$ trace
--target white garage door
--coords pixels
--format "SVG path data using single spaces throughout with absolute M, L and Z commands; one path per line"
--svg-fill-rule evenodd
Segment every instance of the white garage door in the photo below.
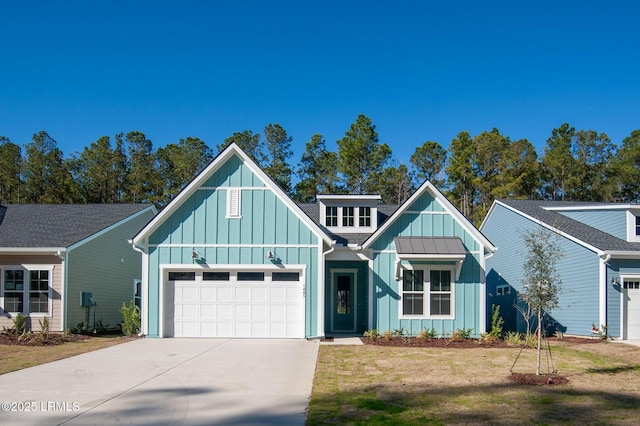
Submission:
M 625 280 L 624 284 L 626 295 L 626 324 L 627 328 L 626 339 L 640 339 L 640 281 L 629 281 Z
M 165 336 L 189 337 L 304 338 L 303 275 L 298 271 L 200 271 L 168 272 L 165 291 Z

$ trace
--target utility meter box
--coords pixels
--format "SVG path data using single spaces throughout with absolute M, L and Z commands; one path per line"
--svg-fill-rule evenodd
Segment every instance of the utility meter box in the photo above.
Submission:
M 92 299 L 92 293 L 90 292 L 82 291 L 80 294 L 80 306 L 83 307 L 89 307 L 93 306 Z

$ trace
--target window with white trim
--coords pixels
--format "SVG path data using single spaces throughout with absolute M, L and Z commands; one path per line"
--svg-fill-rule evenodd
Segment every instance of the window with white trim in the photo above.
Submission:
M 402 278 L 400 315 L 403 317 L 451 317 L 453 314 L 453 309 L 454 297 L 453 292 L 452 269 L 437 269 L 422 269 L 404 270 Z
M 358 208 L 359 212 L 359 226 L 362 227 L 370 227 L 371 225 L 371 207 L 360 207 Z
M 497 285 L 496 288 L 496 292 L 498 296 L 503 296 L 510 295 L 511 293 L 510 288 L 512 288 L 508 285 Z
M 345 227 L 353 227 L 354 225 L 354 207 L 348 206 L 350 207 L 342 207 L 342 226 Z
M 52 271 L 48 269 L 29 269 L 22 267 L 5 267 L 1 275 L 3 310 L 10 313 L 21 313 L 26 315 L 33 314 L 49 314 L 50 310 L 51 286 L 51 281 Z
M 139 307 L 138 308 L 142 309 L 142 284 L 141 280 L 134 280 L 134 293 L 133 298 L 134 304 Z
M 328 226 L 333 227 L 337 226 L 338 222 L 338 207 L 336 206 L 327 206 L 325 212 L 326 218 L 325 222 L 327 227 Z

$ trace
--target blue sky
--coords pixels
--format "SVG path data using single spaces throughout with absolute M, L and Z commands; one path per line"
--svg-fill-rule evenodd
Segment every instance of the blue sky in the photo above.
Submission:
M 189 136 L 202 138 L 213 148 L 234 132 L 249 129 L 259 133 L 269 123 L 280 123 L 294 139 L 295 164 L 313 134 L 322 133 L 331 150 L 360 112 L 373 119 L 381 141 L 390 144 L 396 162 L 407 163 L 414 149 L 428 139 L 446 146 L 463 129 L 474 135 L 495 127 L 514 140 L 526 138 L 537 147 L 539 155 L 552 129 L 567 121 L 576 128 L 607 133 L 616 144 L 640 126 L 640 3 L 633 1 L 612 2 L 592 1 L 438 1 L 291 1 L 287 2 L 145 1 L 5 1 L 0 7 L 0 134 L 25 145 L 37 131 L 47 130 L 68 157 L 102 136 L 139 129 L 158 147 Z

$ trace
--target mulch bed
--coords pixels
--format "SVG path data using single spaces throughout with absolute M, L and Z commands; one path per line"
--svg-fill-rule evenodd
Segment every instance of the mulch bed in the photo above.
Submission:
M 509 380 L 513 381 L 519 384 L 528 385 L 544 386 L 553 385 L 559 385 L 568 383 L 568 379 L 563 377 L 552 374 L 551 375 L 545 374 L 537 375 L 534 373 L 513 373 L 509 376 Z
M 380 337 L 375 340 L 367 337 L 359 337 L 364 344 L 370 345 L 385 346 L 408 347 L 422 347 L 445 348 L 476 348 L 480 347 L 493 348 L 503 348 L 510 347 L 505 341 L 498 339 L 491 341 L 485 341 L 478 339 L 459 339 L 453 340 L 446 338 L 425 339 L 414 337 L 401 337 L 395 336 L 390 338 Z M 544 347 L 546 339 L 550 342 L 563 342 L 575 344 L 596 344 L 604 342 L 602 339 L 596 338 L 566 336 L 561 338 L 551 337 L 545 338 L 542 343 Z
M 91 336 L 79 334 L 70 334 L 66 335 L 53 333 L 46 337 L 42 338 L 38 332 L 34 332 L 29 337 L 22 340 L 19 339 L 19 335 L 7 333 L 0 333 L 0 345 L 40 346 L 53 346 L 62 344 L 68 342 L 85 340 L 90 338 Z

